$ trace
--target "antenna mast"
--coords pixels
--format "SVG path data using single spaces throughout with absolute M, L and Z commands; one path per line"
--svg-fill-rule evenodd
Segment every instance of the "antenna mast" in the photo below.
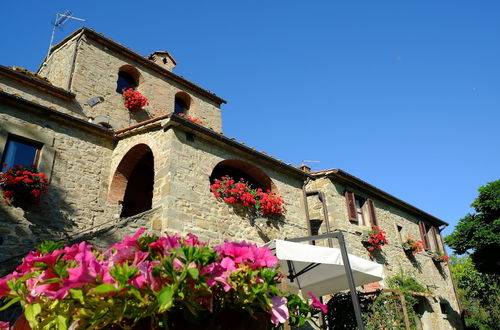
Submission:
M 53 29 L 52 31 L 51 38 L 47 55 L 46 59 L 48 59 L 52 45 L 56 28 L 58 28 L 62 26 L 68 19 L 72 19 L 80 21 L 86 21 L 85 19 L 79 18 L 72 16 L 72 12 L 68 9 L 65 13 L 61 14 L 62 13 L 57 13 L 56 15 L 56 19 L 53 25 Z

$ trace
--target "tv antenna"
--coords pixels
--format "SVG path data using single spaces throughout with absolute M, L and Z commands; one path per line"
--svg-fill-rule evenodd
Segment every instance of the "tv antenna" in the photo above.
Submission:
M 53 29 L 52 31 L 51 38 L 47 55 L 47 59 L 48 59 L 52 45 L 56 28 L 60 28 L 68 19 L 72 19 L 80 21 L 86 21 L 85 19 L 79 18 L 72 16 L 73 13 L 69 10 L 68 10 L 62 14 L 61 13 L 57 13 L 56 15 L 56 19 L 53 25 Z

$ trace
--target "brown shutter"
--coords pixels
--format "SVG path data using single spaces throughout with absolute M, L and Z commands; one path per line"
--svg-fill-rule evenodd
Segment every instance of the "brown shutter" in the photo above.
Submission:
M 374 226 L 378 226 L 377 221 L 374 204 L 372 200 L 370 199 L 367 200 L 369 213 L 371 225 Z
M 435 227 L 433 226 L 432 225 L 431 231 L 435 246 L 435 251 L 441 252 L 440 245 L 439 247 L 437 236 L 438 235 Z
M 358 223 L 355 201 L 355 197 L 354 193 L 347 191 L 345 192 L 345 196 L 347 207 L 348 213 L 348 217 L 350 221 Z
M 421 236 L 422 241 L 424 245 L 424 249 L 427 250 L 429 250 L 429 243 L 427 235 L 426 236 L 425 224 L 423 221 L 419 221 L 419 228 Z

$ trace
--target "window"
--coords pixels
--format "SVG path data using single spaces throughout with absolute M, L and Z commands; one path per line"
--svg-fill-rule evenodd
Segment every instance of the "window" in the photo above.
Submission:
M 346 191 L 345 194 L 346 201 L 348 213 L 348 217 L 351 222 L 364 226 L 376 226 L 377 222 L 374 205 L 373 201 L 370 199 L 366 199 L 353 193 L 354 192 Z
M 42 145 L 20 137 L 9 135 L 6 144 L 2 158 L 2 172 L 16 165 L 29 166 L 33 164 L 37 164 L 40 150 Z
M 134 88 L 134 90 L 137 86 L 137 83 L 133 76 L 129 73 L 125 71 L 120 71 L 118 74 L 117 85 L 116 92 L 120 94 L 122 94 L 124 89 Z
M 433 226 L 423 221 L 419 221 L 419 228 L 422 240 L 423 241 L 425 250 L 428 250 L 441 252 L 440 246 L 438 242 L 438 236 L 439 234 L 435 226 Z
M 190 108 L 191 99 L 189 95 L 187 93 L 183 92 L 179 92 L 175 95 L 174 108 L 174 113 L 177 114 L 187 114 L 187 112 Z

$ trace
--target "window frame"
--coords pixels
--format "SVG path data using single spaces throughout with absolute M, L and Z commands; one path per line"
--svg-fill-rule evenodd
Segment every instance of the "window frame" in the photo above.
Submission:
M 345 195 L 348 217 L 348 218 L 351 223 L 366 227 L 378 226 L 375 207 L 373 200 L 354 193 L 354 192 L 346 190 L 344 195 Z M 358 211 L 358 203 L 360 206 L 360 211 Z
M 32 163 L 38 170 L 38 166 L 40 161 L 41 151 L 43 147 L 43 143 L 36 141 L 20 136 L 13 134 L 8 133 L 3 150 L 1 156 L 1 162 L 2 166 L 0 169 L 3 169 L 6 155 L 6 151 L 8 150 L 9 144 L 10 141 L 19 142 L 34 147 L 36 151 L 34 157 L 33 162 L 27 165 L 20 164 L 24 166 L 30 166 Z M 13 166 L 18 164 L 7 164 L 11 165 L 5 169 L 13 168 Z
M 55 136 L 54 132 L 42 128 L 29 130 L 26 129 L 26 121 L 20 124 L 12 122 L 4 122 L 0 128 L 0 159 L 3 159 L 9 136 L 16 136 L 17 138 L 26 140 L 35 144 L 39 144 L 41 146 L 38 151 L 37 168 L 39 172 L 43 172 L 50 182 L 53 166 L 54 165 L 56 152 L 54 146 L 55 140 Z

